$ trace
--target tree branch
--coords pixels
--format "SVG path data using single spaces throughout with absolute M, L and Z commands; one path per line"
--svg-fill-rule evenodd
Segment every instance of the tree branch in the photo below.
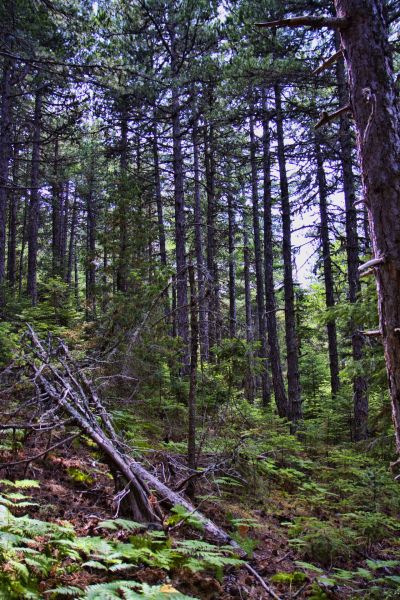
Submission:
M 286 18 L 268 22 L 263 22 L 255 23 L 255 26 L 262 28 L 277 28 L 288 27 L 292 28 L 306 26 L 317 29 L 325 27 L 333 29 L 343 29 L 349 26 L 349 19 L 346 18 L 323 16 L 318 17 L 305 15 L 305 16 Z

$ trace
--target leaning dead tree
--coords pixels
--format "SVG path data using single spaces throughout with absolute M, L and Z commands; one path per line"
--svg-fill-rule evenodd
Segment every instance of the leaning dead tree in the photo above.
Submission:
M 49 430 L 53 427 L 69 425 L 74 427 L 74 433 L 52 447 L 56 447 L 82 434 L 88 436 L 101 450 L 113 476 L 118 490 L 117 499 L 120 506 L 124 501 L 124 512 L 136 521 L 143 522 L 161 523 L 163 517 L 161 505 L 169 507 L 179 504 L 198 517 L 203 522 L 205 533 L 218 542 L 235 545 L 228 534 L 203 515 L 181 494 L 174 491 L 162 482 L 149 470 L 132 457 L 130 450 L 115 430 L 110 416 L 91 382 L 75 360 L 62 340 L 49 337 L 46 341 L 41 340 L 33 329 L 29 327 L 22 346 L 24 367 L 35 388 L 34 400 L 29 405 L 29 410 L 37 417 L 25 426 L 38 431 Z M 17 463 L 1 464 L 2 468 L 27 461 L 17 461 Z M 9 427 L 20 428 L 19 424 L 15 423 Z

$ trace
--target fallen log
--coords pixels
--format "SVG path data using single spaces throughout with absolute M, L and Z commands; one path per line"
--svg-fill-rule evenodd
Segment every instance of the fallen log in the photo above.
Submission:
M 178 504 L 197 517 L 203 524 L 205 533 L 215 541 L 224 544 L 229 544 L 242 556 L 246 555 L 239 545 L 222 529 L 200 512 L 184 496 L 169 488 L 139 462 L 127 453 L 126 447 L 115 431 L 111 418 L 90 382 L 74 362 L 65 344 L 60 339 L 54 347 L 54 340 L 50 340 L 47 344 L 40 339 L 32 328 L 28 326 L 28 337 L 34 357 L 24 356 L 33 374 L 33 380 L 41 395 L 45 394 L 47 401 L 60 411 L 68 414 L 74 424 L 102 450 L 113 475 L 120 474 L 125 482 L 125 488 L 130 498 L 131 519 L 141 522 L 161 522 L 163 518 L 161 506 L 171 507 Z

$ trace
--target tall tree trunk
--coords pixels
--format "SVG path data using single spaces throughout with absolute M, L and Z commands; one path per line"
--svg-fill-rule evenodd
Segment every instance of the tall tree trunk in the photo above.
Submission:
M 176 329 L 177 335 L 182 339 L 183 345 L 183 360 L 184 370 L 188 370 L 189 358 L 188 352 L 189 332 L 188 310 L 187 303 L 188 299 L 187 290 L 186 253 L 186 232 L 185 211 L 184 180 L 183 163 L 180 116 L 180 105 L 178 89 L 174 86 L 172 92 L 173 164 L 174 178 L 175 216 L 176 272 L 176 297 L 177 301 L 176 322 Z
M 282 214 L 283 246 L 284 278 L 285 310 L 285 333 L 287 357 L 287 376 L 288 382 L 289 416 L 294 424 L 302 418 L 302 412 L 298 358 L 298 341 L 297 337 L 292 262 L 291 229 L 291 215 L 285 153 L 284 134 L 280 84 L 274 85 L 275 98 L 278 153 Z
M 28 262 L 27 285 L 27 293 L 30 297 L 33 305 L 37 305 L 37 265 L 38 243 L 39 213 L 40 206 L 39 183 L 40 167 L 41 127 L 43 91 L 40 87 L 36 92 L 35 97 L 35 103 L 33 127 L 33 141 L 31 167 L 31 185 L 28 224 Z
M 237 319 L 236 310 L 236 275 L 235 252 L 235 219 L 234 200 L 231 192 L 228 192 L 227 196 L 228 202 L 228 241 L 229 263 L 229 332 L 230 338 L 236 337 L 236 323 Z
M 60 180 L 59 167 L 59 141 L 57 137 L 55 141 L 54 152 L 53 174 L 52 197 L 52 272 L 53 276 L 60 274 L 60 257 L 61 235 L 61 209 L 62 211 L 61 202 L 62 188 Z
M 87 205 L 87 246 L 86 269 L 86 312 L 88 320 L 96 318 L 96 211 L 94 195 L 94 183 L 93 179 L 94 175 L 93 171 L 94 167 L 94 157 L 91 157 L 91 162 L 88 180 Z
M 210 280 L 210 284 L 208 306 L 208 330 L 209 336 L 210 356 L 212 356 L 212 349 L 217 340 L 217 303 L 218 305 L 217 277 L 215 261 L 215 224 L 216 208 L 215 204 L 216 200 L 215 189 L 215 166 L 213 152 L 213 138 L 214 132 L 212 124 L 205 123 L 204 130 L 204 157 L 206 180 L 207 202 L 207 234 L 206 238 L 207 254 L 207 269 Z
M 154 115 L 153 138 L 153 150 L 154 172 L 155 196 L 156 200 L 158 227 L 160 257 L 160 262 L 163 267 L 167 267 L 166 239 L 163 211 L 161 188 L 161 182 L 158 147 L 158 137 L 156 115 Z
M 328 213 L 328 208 L 327 204 L 328 194 L 322 154 L 319 136 L 316 136 L 315 144 L 315 148 L 317 167 L 317 178 L 319 193 L 320 233 L 320 237 L 322 249 L 326 305 L 328 309 L 332 308 L 335 304 L 334 291 L 334 283 L 333 276 L 329 234 Z M 339 391 L 340 386 L 336 323 L 334 318 L 330 318 L 327 323 L 328 345 L 330 372 L 332 398 L 336 397 Z
M 200 185 L 199 146 L 198 123 L 198 118 L 196 106 L 193 107 L 193 128 L 192 132 L 193 154 L 194 186 L 194 223 L 195 245 L 198 287 L 199 323 L 200 353 L 202 361 L 208 361 L 209 357 L 208 315 L 208 298 L 206 297 L 205 272 L 203 249 L 202 220 L 201 196 Z
M 254 118 L 252 114 L 250 116 L 250 152 L 251 174 L 251 190 L 252 204 L 253 226 L 254 252 L 255 258 L 256 285 L 257 295 L 256 297 L 257 307 L 258 336 L 260 344 L 259 358 L 261 359 L 263 367 L 261 375 L 262 393 L 262 402 L 263 406 L 267 406 L 270 402 L 270 385 L 268 369 L 267 350 L 267 342 L 265 316 L 264 278 L 260 229 L 260 215 L 259 210 L 258 187 L 256 144 L 256 138 L 254 130 Z
M 251 276 L 250 269 L 251 261 L 248 234 L 248 227 L 247 222 L 246 207 L 244 207 L 243 228 L 243 251 L 244 273 L 245 301 L 246 329 L 246 339 L 248 347 L 247 365 L 247 371 L 245 377 L 245 394 L 247 399 L 250 403 L 254 402 L 255 394 L 255 384 L 253 363 L 254 363 L 251 345 L 254 339 L 253 328 L 253 322 L 251 296 Z
M 3 61 L 3 72 L 1 84 L 1 98 L 0 115 L 1 119 L 0 126 L 0 306 L 4 305 L 5 267 L 6 243 L 7 196 L 8 198 L 8 179 L 9 163 L 11 156 L 11 87 L 12 65 L 11 60 L 5 57 Z
M 10 194 L 9 211 L 8 245 L 7 264 L 7 276 L 9 287 L 13 294 L 15 293 L 16 275 L 17 234 L 17 228 L 18 206 L 19 194 L 16 188 L 18 184 L 18 144 L 15 142 L 14 151 L 12 173 L 12 183 L 14 187 Z
M 346 217 L 346 247 L 349 291 L 349 302 L 352 304 L 356 303 L 361 288 L 358 270 L 359 262 L 359 243 L 357 227 L 357 217 L 355 183 L 352 165 L 352 139 L 349 118 L 345 115 L 341 117 L 339 133 L 340 137 L 341 157 Z M 368 406 L 367 383 L 366 378 L 361 375 L 355 375 L 353 382 L 354 410 L 354 436 L 355 440 L 365 439 L 367 435 L 368 419 Z M 350 325 L 353 361 L 357 364 L 362 360 L 364 340 L 359 331 L 359 326 L 351 320 Z M 348 103 L 348 94 L 343 59 L 339 59 L 336 69 L 339 101 L 341 106 Z M 337 49 L 340 47 L 340 42 L 336 36 Z
M 381 0 L 334 0 L 338 16 L 351 18 L 351 26 L 341 30 L 341 41 L 349 70 L 350 94 L 356 127 L 364 195 L 368 211 L 374 257 L 381 258 L 383 262 L 375 268 L 378 294 L 378 305 L 392 407 L 397 450 L 400 453 L 400 242 L 400 119 L 398 101 L 395 88 L 385 13 L 385 3 Z
M 266 300 L 266 321 L 268 336 L 273 387 L 276 405 L 279 416 L 284 417 L 289 417 L 289 407 L 284 383 L 280 351 L 276 313 L 277 310 L 274 289 L 274 277 L 273 240 L 272 217 L 271 172 L 270 138 L 269 119 L 265 89 L 263 90 L 263 167 L 264 189 L 263 203 L 264 247 L 265 290 Z
M 127 280 L 128 258 L 127 254 L 128 240 L 127 222 L 128 216 L 128 206 L 126 197 L 128 192 L 127 172 L 128 170 L 128 114 L 126 97 L 121 97 L 120 124 L 121 135 L 120 142 L 120 177 L 118 205 L 119 243 L 119 253 L 117 271 L 117 290 L 125 293 L 127 290 Z
M 189 274 L 190 296 L 190 319 L 191 333 L 190 346 L 191 348 L 189 394 L 188 401 L 188 467 L 194 471 L 196 468 L 196 397 L 197 375 L 198 349 L 198 329 L 197 310 L 198 312 L 196 291 L 195 272 L 194 266 L 191 263 L 188 268 Z M 193 497 L 195 490 L 193 478 L 186 491 L 190 497 Z

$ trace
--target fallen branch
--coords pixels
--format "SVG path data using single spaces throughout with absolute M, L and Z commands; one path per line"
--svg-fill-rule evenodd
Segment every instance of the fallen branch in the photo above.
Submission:
M 63 440 L 55 444 L 48 448 L 44 451 L 34 456 L 14 462 L 0 463 L 0 469 L 6 468 L 29 463 L 35 461 L 44 456 L 56 448 L 61 446 L 67 443 L 80 436 L 81 434 L 80 432 L 74 434 Z
M 39 393 L 45 393 L 49 403 L 56 410 L 66 413 L 83 432 L 92 439 L 103 452 L 114 476 L 119 473 L 124 481 L 122 489 L 128 484 L 131 514 L 131 518 L 137 521 L 148 522 L 161 522 L 163 517 L 159 504 L 164 504 L 169 507 L 180 504 L 189 512 L 193 512 L 203 524 L 205 532 L 217 542 L 231 545 L 242 556 L 246 555 L 238 544 L 222 529 L 201 513 L 180 494 L 172 490 L 132 457 L 127 454 L 125 446 L 116 433 L 110 417 L 90 382 L 74 362 L 63 342 L 59 340 L 55 348 L 52 339 L 46 344 L 40 340 L 33 329 L 28 327 L 28 337 L 35 359 L 26 358 Z M 154 502 L 155 495 L 159 498 L 159 502 Z
M 248 563 L 244 563 L 246 564 L 244 565 L 248 572 L 252 574 L 266 591 L 270 596 L 276 600 L 281 600 L 281 599 L 270 587 L 254 568 Z

